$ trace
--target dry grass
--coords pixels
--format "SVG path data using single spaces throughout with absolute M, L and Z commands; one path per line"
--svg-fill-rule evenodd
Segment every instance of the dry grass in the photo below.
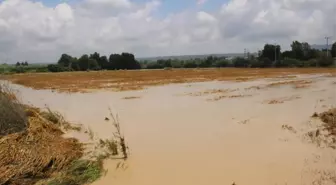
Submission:
M 223 95 L 215 96 L 214 98 L 210 98 L 206 100 L 208 101 L 218 101 L 225 98 L 240 98 L 247 97 L 251 97 L 254 95 L 246 94 L 238 94 L 234 95 Z
M 53 73 L 48 73 L 42 74 L 37 73 L 31 74 L 18 74 L 7 76 L 7 79 L 14 83 L 38 89 L 51 89 L 63 92 L 90 92 L 91 90 L 104 89 L 108 90 L 121 91 L 141 89 L 150 86 L 154 86 L 175 83 L 198 82 L 211 81 L 215 80 L 222 81 L 244 81 L 262 78 L 298 74 L 307 74 L 326 73 L 329 75 L 336 75 L 336 70 L 329 68 L 309 68 L 266 69 L 247 69 L 225 68 L 223 69 L 184 69 L 162 70 L 150 70 L 128 71 L 109 71 L 87 72 L 75 72 Z
M 298 132 L 291 126 L 287 125 L 282 125 L 282 129 L 287 130 L 293 133 L 294 133 Z
M 130 96 L 126 97 L 121 98 L 127 100 L 136 99 L 140 99 L 142 97 L 136 96 Z
M 259 90 L 267 88 L 263 86 L 251 86 L 247 88 L 244 89 L 247 90 Z
M 331 135 L 336 136 L 336 108 L 333 108 L 329 110 L 318 115 L 321 120 L 325 123 L 325 127 L 329 132 Z
M 0 137 L 5 135 L 14 133 L 19 132 L 25 130 L 28 126 L 28 122 L 26 114 L 25 116 L 24 106 L 21 104 L 19 102 L 14 94 L 10 89 L 5 86 L 0 84 Z
M 264 103 L 271 104 L 281 104 L 285 102 L 294 100 L 302 98 L 298 96 L 291 96 L 289 97 L 283 97 L 270 100 L 268 100 Z
M 202 96 L 214 94 L 219 94 L 233 92 L 239 90 L 237 89 L 208 89 L 208 90 L 196 92 L 191 93 L 187 93 L 186 95 L 193 96 Z
M 308 87 L 314 82 L 307 80 L 293 80 L 289 81 L 284 81 L 271 83 L 265 86 L 268 87 L 277 87 L 286 85 L 290 85 L 294 87 L 292 88 L 303 88 Z
M 63 132 L 53 123 L 49 122 L 33 110 L 29 110 L 29 127 L 24 131 L 4 136 L 0 140 L 0 184 L 35 184 L 38 180 L 51 177 L 53 173 L 59 172 L 65 169 L 75 160 L 82 156 L 82 145 L 76 140 L 72 138 L 63 138 L 62 136 Z
M 46 185 L 77 185 L 86 184 L 92 182 L 100 177 L 103 169 L 101 161 L 93 161 L 80 159 L 83 155 L 83 145 L 73 138 L 64 138 L 62 129 L 73 129 L 78 130 L 78 128 L 64 121 L 62 116 L 49 110 L 42 112 L 38 108 L 34 108 L 21 104 L 9 88 L 5 90 L 2 84 L 0 84 L 0 106 L 2 109 L 0 116 L 0 180 L 0 184 L 13 185 L 31 185 L 35 184 Z M 11 112 L 16 114 L 10 114 Z

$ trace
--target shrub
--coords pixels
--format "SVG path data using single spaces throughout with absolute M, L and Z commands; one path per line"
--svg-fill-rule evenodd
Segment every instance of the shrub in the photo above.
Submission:
M 333 59 L 333 58 L 325 56 L 323 56 L 319 58 L 318 61 L 318 65 L 322 67 L 325 67 L 332 66 L 334 62 Z
M 65 71 L 64 67 L 63 67 L 59 65 L 51 64 L 47 66 L 48 70 L 51 72 L 61 72 Z

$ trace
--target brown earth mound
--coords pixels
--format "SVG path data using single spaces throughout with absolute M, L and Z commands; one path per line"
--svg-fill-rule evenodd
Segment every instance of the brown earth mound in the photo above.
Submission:
M 4 136 L 0 136 L 0 184 L 27 185 L 35 184 L 39 180 L 50 177 L 56 172 L 58 172 L 68 167 L 72 161 L 81 157 L 82 155 L 82 146 L 76 139 L 64 138 L 62 136 L 63 132 L 54 124 L 41 117 L 34 109 L 27 111 L 29 124 L 28 128 L 20 132 L 9 134 Z
M 327 111 L 320 114 L 319 115 L 320 118 L 325 124 L 326 129 L 331 133 L 329 134 L 336 136 L 336 108 L 332 108 L 334 109 L 331 109 Z

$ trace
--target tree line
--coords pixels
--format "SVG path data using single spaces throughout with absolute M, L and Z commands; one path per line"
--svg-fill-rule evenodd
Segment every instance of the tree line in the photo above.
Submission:
M 84 54 L 79 58 L 73 57 L 67 54 L 62 54 L 60 58 L 56 64 L 52 64 L 48 65 L 48 70 L 52 72 L 73 71 L 77 71 L 98 70 L 116 70 L 125 69 L 132 70 L 141 68 L 140 64 L 135 58 L 133 54 L 129 53 L 115 54 L 111 54 L 108 59 L 106 56 L 101 56 L 96 52 L 90 55 Z
M 174 59 L 160 59 L 156 61 L 142 61 L 140 62 L 136 60 L 134 55 L 130 53 L 112 54 L 109 57 L 100 55 L 99 53 L 95 52 L 89 55 L 85 54 L 79 58 L 73 57 L 67 54 L 62 54 L 57 63 L 48 65 L 48 70 L 52 72 L 73 71 L 102 70 L 125 70 L 148 69 L 179 68 L 198 68 L 221 67 L 247 67 L 256 68 L 279 67 L 326 67 L 334 65 L 334 59 L 336 56 L 336 42 L 332 44 L 331 50 L 320 50 L 314 49 L 306 42 L 293 41 L 291 45 L 291 50 L 283 51 L 282 53 L 280 45 L 265 44 L 262 50 L 255 54 L 251 54 L 247 53 L 244 57 L 237 57 L 231 60 L 226 57 L 221 57 L 211 56 L 204 58 L 196 58 L 184 60 Z
M 231 60 L 226 57 L 218 57 L 210 56 L 202 59 L 200 58 L 190 59 L 186 60 L 170 59 L 163 60 L 163 59 L 151 62 L 146 60 L 143 65 L 148 69 L 176 68 L 191 68 L 224 67 L 250 67 L 255 68 L 278 67 L 326 67 L 334 65 L 334 59 L 332 59 L 336 57 L 336 42 L 332 44 L 331 50 L 320 50 L 314 49 L 306 42 L 293 41 L 291 45 L 291 49 L 286 51 L 281 52 L 281 48 L 279 45 L 265 44 L 262 50 L 256 54 L 252 54 L 248 53 L 243 57 L 237 57 Z

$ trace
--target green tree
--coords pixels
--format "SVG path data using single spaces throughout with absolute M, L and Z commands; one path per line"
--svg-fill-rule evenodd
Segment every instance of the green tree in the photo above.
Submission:
M 86 53 L 85 55 L 82 55 L 78 60 L 78 65 L 80 70 L 84 71 L 89 69 L 89 57 Z
M 71 59 L 71 70 L 78 71 L 80 70 L 79 63 L 78 64 L 78 59 L 75 57 Z
M 336 57 L 336 43 L 335 41 L 332 45 L 331 49 L 331 53 L 332 57 Z
M 227 67 L 229 65 L 229 61 L 223 58 L 223 59 L 216 60 L 214 63 L 214 67 Z
M 284 59 L 289 58 L 293 58 L 293 54 L 292 51 L 284 51 L 281 55 L 282 57 L 280 58 Z
M 334 60 L 333 59 L 329 54 L 328 58 L 326 55 L 322 55 L 318 60 L 318 62 L 317 60 L 319 66 L 323 67 L 327 67 L 333 65 Z
M 88 69 L 96 70 L 100 70 L 100 66 L 99 66 L 97 61 L 95 59 L 89 58 L 89 62 L 88 60 L 89 65 Z
M 98 62 L 98 63 L 102 69 L 108 69 L 108 60 L 106 56 L 101 56 Z
M 249 60 L 248 60 L 244 58 L 238 57 L 234 59 L 233 62 L 234 67 L 248 67 L 250 63 Z
M 72 58 L 70 55 L 66 54 L 62 54 L 59 60 L 58 61 L 58 65 L 65 67 L 69 67 L 71 66 L 71 62 Z
M 302 60 L 304 56 L 304 50 L 302 45 L 303 44 L 297 41 L 293 41 L 291 45 L 292 52 L 293 56 L 292 57 L 296 59 Z
M 263 48 L 261 56 L 260 58 L 267 58 L 271 60 L 271 61 L 275 61 L 276 57 L 278 61 L 279 57 L 280 58 L 281 51 L 281 47 L 278 45 L 265 44 L 264 46 L 264 50 Z

